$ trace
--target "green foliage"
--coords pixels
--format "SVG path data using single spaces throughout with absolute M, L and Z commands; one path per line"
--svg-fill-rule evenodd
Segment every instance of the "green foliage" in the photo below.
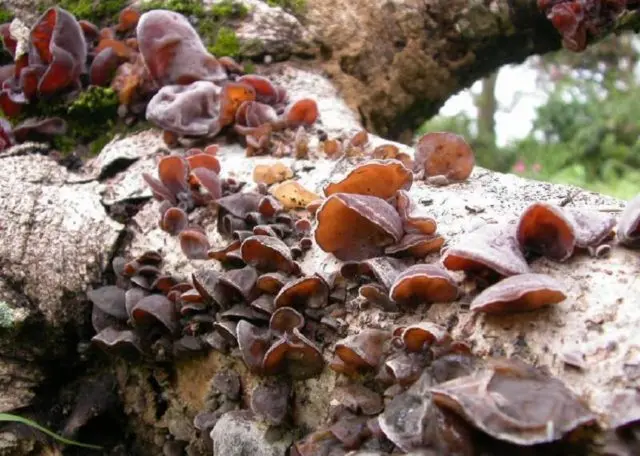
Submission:
M 84 19 L 97 24 L 116 21 L 120 11 L 126 7 L 128 3 L 127 0 L 61 0 L 54 3 L 56 5 L 72 13 L 79 19 Z M 51 6 L 51 2 L 46 2 L 39 8 L 43 11 Z
M 10 22 L 13 20 L 14 14 L 4 7 L 0 7 L 0 24 Z
M 275 7 L 279 6 L 295 15 L 299 15 L 305 12 L 306 6 L 306 0 L 267 0 L 267 4 L 270 6 Z
M 540 107 L 530 136 L 510 146 L 517 153 L 525 175 L 554 182 L 569 183 L 622 198 L 629 198 L 640 192 L 640 125 L 636 120 L 640 115 L 640 108 L 635 101 L 640 94 L 640 85 L 635 84 L 624 89 L 611 89 L 604 94 L 594 82 L 580 84 L 579 96 L 568 95 L 567 91 L 559 90 L 553 93 L 546 104 Z M 574 87 L 579 83 L 573 80 Z
M 71 445 L 96 450 L 101 450 L 104 448 L 100 446 L 87 444 L 68 439 L 61 436 L 31 420 L 17 415 L 6 413 L 0 413 L 0 422 L 9 422 L 20 423 L 36 429 L 42 432 L 60 442 L 67 445 Z
M 104 144 L 114 136 L 117 120 L 118 98 L 113 89 L 91 86 L 82 92 L 73 101 L 69 102 L 62 96 L 38 100 L 35 104 L 26 105 L 26 109 L 17 121 L 32 117 L 60 117 L 66 120 L 69 129 L 66 134 L 54 138 L 52 145 L 57 149 L 63 152 L 70 152 L 80 143 L 84 144 L 91 143 Z
M 227 27 L 221 27 L 218 31 L 214 44 L 208 47 L 209 52 L 219 57 L 224 56 L 237 57 L 240 53 L 240 42 L 233 30 Z

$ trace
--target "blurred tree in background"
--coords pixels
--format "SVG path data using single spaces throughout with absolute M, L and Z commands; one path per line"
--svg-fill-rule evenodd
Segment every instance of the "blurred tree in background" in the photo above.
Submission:
M 497 73 L 483 80 L 480 91 L 473 95 L 476 108 L 476 118 L 463 114 L 451 117 L 436 117 L 425 124 L 419 132 L 449 130 L 464 135 L 474 148 L 478 163 L 482 166 L 502 172 L 513 172 L 532 178 L 560 183 L 567 183 L 623 198 L 630 198 L 640 191 L 640 84 L 635 70 L 640 58 L 635 37 L 631 34 L 610 37 L 580 53 L 561 51 L 531 60 L 530 66 L 537 71 L 540 96 L 546 98 L 546 102 L 538 107 L 531 131 L 526 137 L 502 147 L 496 146 L 495 115 L 499 108 L 495 98 Z

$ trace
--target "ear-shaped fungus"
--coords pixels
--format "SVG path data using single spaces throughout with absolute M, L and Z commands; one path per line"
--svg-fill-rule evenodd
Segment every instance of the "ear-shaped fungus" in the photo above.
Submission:
M 185 136 L 206 137 L 214 136 L 221 130 L 219 104 L 220 87 L 208 81 L 197 81 L 187 85 L 173 85 L 165 86 L 150 100 L 146 110 L 146 118 L 160 128 Z
M 97 54 L 92 63 L 89 71 L 91 84 L 104 87 L 108 87 L 111 82 L 112 81 L 121 62 L 121 58 L 116 53 L 113 48 L 109 47 L 102 50 Z
M 426 235 L 430 235 L 434 234 L 437 228 L 436 221 L 432 218 L 420 207 L 415 204 L 407 191 L 400 189 L 396 194 L 396 208 L 403 222 L 404 230 L 408 233 L 418 233 Z
M 327 304 L 329 295 L 329 287 L 323 279 L 317 276 L 310 276 L 291 281 L 284 285 L 275 298 L 274 302 L 275 308 L 287 307 L 310 308 L 320 308 Z
M 311 126 L 317 119 L 319 115 L 318 107 L 315 101 L 311 99 L 302 99 L 290 104 L 284 114 L 285 121 L 288 127 L 293 128 L 297 128 L 301 126 Z
M 205 234 L 195 229 L 185 229 L 179 233 L 180 244 L 183 252 L 189 259 L 208 259 L 208 252 L 210 248 L 209 242 Z
M 187 84 L 197 81 L 219 82 L 226 79 L 226 72 L 220 63 L 207 51 L 198 34 L 183 15 L 171 11 L 158 9 L 146 12 L 140 17 L 137 27 L 137 35 L 140 52 L 152 78 L 161 86 L 165 86 L 173 84 Z
M 465 235 L 454 245 L 447 249 L 442 258 L 442 263 L 447 269 L 461 271 L 478 275 L 495 275 L 503 277 L 525 273 L 529 272 L 529 267 L 512 232 L 512 226 L 486 225 L 473 232 Z
M 298 182 L 293 180 L 288 180 L 274 186 L 269 192 L 282 204 L 285 209 L 293 209 L 304 208 L 312 202 L 320 198 L 320 196 L 310 191 L 304 187 Z
M 112 327 L 107 327 L 91 338 L 91 342 L 98 346 L 107 353 L 114 354 L 128 358 L 134 358 L 143 352 L 142 346 L 139 336 L 133 331 L 128 329 L 124 330 L 119 330 Z
M 284 242 L 277 238 L 270 236 L 259 235 L 249 237 L 242 242 L 241 249 L 241 255 L 246 264 L 253 266 L 258 269 L 267 272 L 281 271 L 285 273 L 290 274 L 297 270 L 297 266 L 293 259 L 289 248 Z
M 561 302 L 567 297 L 562 285 L 548 275 L 530 273 L 509 277 L 482 291 L 471 303 L 471 310 L 489 313 L 500 313 L 526 311 Z
M 523 250 L 537 253 L 558 261 L 564 261 L 572 255 L 576 244 L 576 235 L 573 222 L 559 206 L 539 202 L 531 205 L 521 214 L 517 229 L 517 238 L 520 245 Z
M 447 132 L 433 132 L 422 136 L 418 142 L 415 151 L 415 165 L 418 171 L 424 170 L 425 177 L 445 176 L 448 180 L 457 181 L 463 181 L 467 179 L 471 173 L 475 164 L 474 154 L 471 148 L 461 136 Z
M 260 328 L 244 320 L 240 320 L 237 324 L 236 330 L 237 340 L 244 362 L 251 371 L 259 374 L 263 374 L 263 360 L 266 353 L 270 346 L 271 340 L 271 336 L 267 329 Z
M 381 363 L 386 343 L 390 339 L 391 335 L 388 331 L 373 329 L 366 329 L 356 334 L 348 337 L 336 343 L 335 349 L 335 353 L 349 368 L 357 370 L 364 369 L 374 369 Z
M 46 139 L 51 139 L 52 137 L 65 134 L 67 130 L 67 124 L 64 119 L 57 117 L 50 117 L 48 118 L 29 118 L 19 124 L 13 128 L 13 134 L 17 142 L 24 142 L 28 140 L 35 141 Z
M 263 367 L 264 372 L 268 374 L 275 374 L 283 372 L 295 379 L 305 379 L 318 375 L 322 370 L 324 366 L 324 361 L 320 349 L 312 342 L 301 334 L 297 328 L 293 328 L 291 332 L 287 332 L 283 337 L 274 343 L 264 356 Z
M 323 250 L 334 254 L 340 260 L 360 260 L 380 255 L 384 251 L 384 247 L 398 242 L 403 234 L 402 222 L 395 208 L 382 199 L 372 196 L 340 193 L 336 193 L 327 198 L 317 212 L 317 224 L 314 235 L 318 246 Z
M 628 202 L 627 205 L 620 218 L 617 229 L 617 236 L 621 244 L 634 248 L 640 247 L 640 194 Z
M 269 423 L 276 426 L 282 424 L 288 413 L 289 406 L 288 406 L 291 393 L 291 386 L 287 383 L 282 381 L 259 384 L 251 393 L 251 401 L 250 405 L 253 412 L 262 417 Z
M 398 276 L 390 290 L 390 298 L 395 302 L 401 304 L 407 304 L 441 302 L 450 302 L 454 301 L 458 298 L 459 292 L 458 288 L 454 280 L 447 271 L 440 267 L 432 265 L 422 264 L 417 264 L 407 269 Z
M 596 417 L 583 404 L 562 382 L 545 374 L 531 366 L 515 360 L 495 360 L 486 367 L 469 376 L 458 378 L 431 388 L 433 400 L 438 406 L 455 412 L 478 428 L 497 439 L 521 445 L 531 445 L 559 440 L 566 433 L 580 426 L 594 422 Z
M 413 181 L 413 174 L 400 162 L 396 160 L 371 160 L 353 169 L 345 178 L 338 182 L 327 185 L 324 189 L 325 196 L 329 196 L 335 193 L 349 193 L 376 196 L 385 200 L 390 198 L 395 195 L 396 191 L 403 189 L 409 189 Z
M 405 349 L 409 352 L 422 352 L 426 346 L 437 345 L 442 345 L 451 341 L 450 335 L 445 327 L 431 322 L 421 322 L 402 329 L 401 336 Z
M 596 247 L 600 245 L 613 235 L 613 230 L 616 224 L 616 220 L 613 215 L 585 209 L 572 208 L 568 210 L 568 214 L 572 220 L 576 238 L 576 247 L 585 249 L 592 247 Z
M 82 29 L 72 14 L 65 10 L 57 7 L 46 10 L 33 27 L 30 34 L 29 67 L 34 69 L 40 67 L 45 69 L 38 81 L 37 89 L 40 94 L 48 95 L 64 89 L 74 84 L 79 84 L 79 78 L 81 74 L 86 72 L 87 47 Z
M 163 295 L 155 294 L 144 297 L 139 300 L 132 310 L 131 317 L 136 326 L 147 326 L 159 324 L 168 330 L 170 334 L 175 334 L 179 328 L 178 316 L 174 304 Z

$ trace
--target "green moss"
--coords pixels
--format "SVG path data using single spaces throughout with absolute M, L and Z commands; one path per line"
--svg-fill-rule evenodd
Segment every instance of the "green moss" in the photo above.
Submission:
M 77 19 L 84 19 L 101 26 L 107 22 L 115 22 L 121 10 L 125 8 L 128 4 L 127 0 L 61 0 L 56 2 L 51 2 L 47 1 L 40 6 L 41 12 L 54 4 L 70 12 L 75 15 Z
M 227 27 L 221 27 L 218 31 L 214 44 L 208 47 L 209 52 L 218 57 L 223 56 L 237 57 L 240 53 L 240 42 L 233 30 Z
M 31 117 L 60 117 L 66 120 L 69 129 L 66 134 L 54 138 L 51 145 L 62 152 L 69 152 L 75 149 L 78 144 L 89 144 L 90 150 L 95 150 L 94 143 L 99 145 L 108 142 L 116 133 L 118 117 L 117 113 L 118 105 L 117 94 L 110 88 L 91 86 L 72 101 L 68 102 L 62 97 L 54 97 L 29 105 L 18 121 Z
M 266 0 L 268 5 L 274 7 L 281 7 L 285 10 L 295 15 L 300 15 L 304 13 L 306 9 L 306 0 Z
M 0 7 L 0 24 L 10 22 L 13 20 L 14 14 L 10 11 L 4 7 Z

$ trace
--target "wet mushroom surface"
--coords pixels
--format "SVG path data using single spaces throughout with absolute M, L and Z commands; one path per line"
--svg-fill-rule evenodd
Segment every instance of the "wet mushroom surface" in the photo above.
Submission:
M 583 454 L 606 433 L 621 437 L 615 444 L 630 448 L 637 416 L 638 343 L 620 322 L 638 322 L 638 283 L 624 276 L 625 265 L 637 260 L 638 204 L 634 198 L 619 216 L 604 213 L 611 199 L 583 193 L 566 202 L 566 189 L 533 185 L 513 176 L 499 180 L 476 165 L 473 151 L 463 138 L 446 132 L 427 134 L 413 148 L 382 142 L 362 128 L 337 134 L 323 105 L 268 66 L 248 75 L 237 61 L 211 54 L 186 15 L 162 10 L 141 13 L 132 7 L 119 14 L 117 25 L 103 28 L 77 20 L 58 8 L 48 9 L 31 32 L 29 63 L 14 89 L 26 99 L 84 84 L 78 74 L 90 68 L 92 84 L 113 86 L 124 116 L 133 113 L 155 125 L 155 150 L 121 173 L 134 178 L 146 198 L 128 220 L 126 242 L 111 258 L 103 282 L 89 286 L 85 296 L 91 304 L 91 356 L 96 352 L 115 373 L 132 422 L 147 430 L 144 438 L 162 443 L 163 454 L 211 454 L 216 423 L 231 419 L 285 438 L 288 454 L 403 454 Z M 66 130 L 58 118 L 7 127 L 2 140 L 8 145 L 39 135 L 49 137 Z M 104 178 L 106 188 L 121 185 L 120 179 Z M 144 387 L 135 391 L 131 384 L 143 378 Z

